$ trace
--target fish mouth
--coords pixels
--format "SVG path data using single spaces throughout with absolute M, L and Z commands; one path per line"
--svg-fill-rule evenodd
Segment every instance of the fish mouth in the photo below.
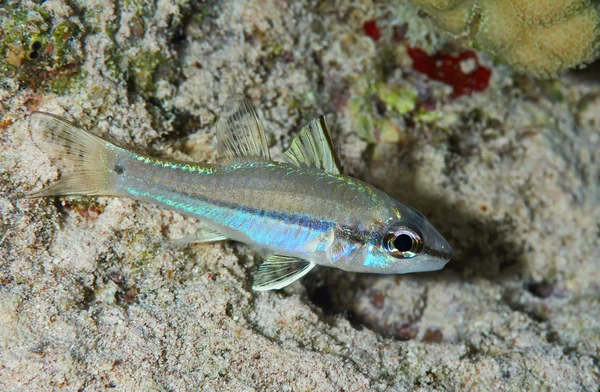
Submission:
M 453 258 L 453 249 L 449 246 L 443 250 L 438 250 L 430 249 L 427 253 L 431 256 L 442 261 L 442 263 L 440 263 L 442 267 Z
M 438 258 L 442 260 L 444 260 L 444 264 L 451 260 L 454 254 L 453 248 L 449 245 L 447 241 L 442 237 L 442 244 L 436 249 L 432 249 L 430 250 L 431 254 Z
M 423 271 L 435 271 L 443 269 L 453 256 L 453 250 L 443 237 L 439 236 L 435 238 L 435 243 L 425 249 L 423 253 L 426 261 L 423 263 L 421 267 Z
M 424 251 L 430 258 L 437 260 L 440 269 L 452 258 L 454 253 L 453 249 L 446 240 L 432 225 L 427 222 L 426 229 L 425 239 L 428 244 Z

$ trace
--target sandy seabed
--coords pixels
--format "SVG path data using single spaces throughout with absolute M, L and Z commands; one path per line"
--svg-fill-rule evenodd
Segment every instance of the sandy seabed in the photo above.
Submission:
M 47 32 L 39 58 L 19 58 L 15 43 L 0 40 L 0 45 L 12 45 L 10 63 L 0 83 L 0 383 L 1 391 L 84 390 L 156 391 L 214 390 L 333 391 L 474 390 L 597 390 L 600 380 L 600 228 L 599 223 L 600 76 L 594 69 L 575 71 L 549 82 L 514 73 L 487 56 L 479 59 L 493 74 L 486 91 L 454 98 L 451 87 L 415 72 L 405 49 L 409 42 L 431 52 L 463 50 L 414 9 L 401 2 L 342 1 L 211 1 L 192 6 L 189 1 L 121 2 L 52 0 L 42 3 L 49 16 L 40 15 L 33 1 L 14 6 L 28 12 L 25 27 Z M 58 114 L 121 144 L 152 155 L 199 162 L 215 161 L 213 124 L 221 104 L 233 92 L 245 93 L 253 102 L 265 126 L 274 159 L 279 159 L 295 133 L 316 114 L 327 114 L 345 172 L 368 181 L 426 214 L 455 249 L 455 258 L 440 272 L 398 276 L 359 275 L 321 268 L 281 292 L 252 293 L 251 278 L 261 258 L 243 245 L 232 243 L 196 245 L 185 251 L 165 248 L 162 242 L 194 232 L 195 221 L 151 205 L 115 198 L 21 199 L 24 194 L 56 180 L 60 173 L 33 144 L 27 133 L 27 117 L 36 109 Z M 381 38 L 365 32 L 364 21 L 376 21 Z M 65 50 L 58 52 L 59 38 L 68 40 Z

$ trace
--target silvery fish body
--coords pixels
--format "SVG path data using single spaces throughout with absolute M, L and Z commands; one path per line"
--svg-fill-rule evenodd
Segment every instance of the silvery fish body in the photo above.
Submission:
M 453 251 L 445 240 L 419 212 L 398 202 L 385 193 L 361 181 L 341 174 L 332 147 L 328 130 L 322 117 L 313 120 L 299 133 L 286 153 L 287 163 L 274 162 L 270 158 L 262 128 L 249 102 L 243 96 L 237 95 L 227 102 L 217 123 L 217 145 L 222 163 L 215 165 L 184 163 L 147 157 L 116 146 L 55 116 L 43 113 L 33 113 L 30 130 L 35 143 L 54 158 L 61 169 L 62 179 L 54 185 L 34 193 L 30 197 L 61 195 L 102 195 L 126 197 L 153 203 L 196 218 L 201 222 L 197 234 L 189 242 L 204 242 L 230 239 L 263 248 L 271 254 L 260 267 L 253 284 L 255 291 L 281 288 L 302 277 L 317 265 L 339 268 L 348 271 L 390 274 L 427 271 L 441 269 L 451 257 Z

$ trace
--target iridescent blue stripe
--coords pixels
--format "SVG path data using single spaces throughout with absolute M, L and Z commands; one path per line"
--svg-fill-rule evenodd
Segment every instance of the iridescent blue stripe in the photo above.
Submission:
M 150 199 L 174 209 L 234 230 L 239 232 L 248 237 L 256 244 L 272 248 L 276 248 L 288 251 L 296 251 L 307 250 L 306 245 L 312 243 L 324 233 L 333 229 L 335 223 L 279 211 L 257 209 L 246 206 L 211 199 L 195 194 L 190 194 L 159 185 L 154 185 L 157 187 L 151 191 L 145 191 L 131 187 L 125 187 L 126 192 L 133 196 L 140 198 Z

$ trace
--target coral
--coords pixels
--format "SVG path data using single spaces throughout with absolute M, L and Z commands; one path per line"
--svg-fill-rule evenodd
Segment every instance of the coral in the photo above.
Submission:
M 414 69 L 421 73 L 428 75 L 432 79 L 441 81 L 452 86 L 453 90 L 452 96 L 456 98 L 463 95 L 469 95 L 474 92 L 484 91 L 488 86 L 492 71 L 480 65 L 476 55 L 473 51 L 466 51 L 456 56 L 441 54 L 430 56 L 422 50 L 417 48 L 408 48 L 408 54 L 412 58 Z
M 579 0 L 556 1 L 552 0 L 409 0 L 415 4 L 423 8 L 443 29 L 466 40 L 475 47 L 492 53 L 517 70 L 529 72 L 536 76 L 545 78 L 554 76 L 570 68 L 583 65 L 594 60 L 600 52 L 600 5 L 597 1 Z
M 407 115 L 415 110 L 417 105 L 417 92 L 409 87 L 398 85 L 387 85 L 380 81 L 373 81 L 373 77 L 363 77 L 355 81 L 352 88 L 353 97 L 348 101 L 349 114 L 353 121 L 354 128 L 359 136 L 366 141 L 373 143 L 401 142 L 407 126 L 401 116 Z M 378 107 L 379 115 L 373 115 L 370 109 L 371 105 Z
M 374 41 L 378 41 L 381 37 L 381 33 L 376 21 L 374 20 L 370 20 L 363 23 L 363 30 L 367 36 L 371 37 Z

